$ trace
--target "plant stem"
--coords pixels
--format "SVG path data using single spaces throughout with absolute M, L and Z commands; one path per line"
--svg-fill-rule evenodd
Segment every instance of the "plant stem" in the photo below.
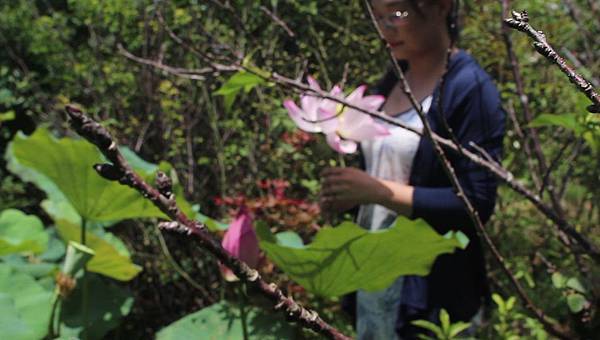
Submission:
M 82 287 L 82 306 L 83 320 L 82 339 L 87 340 L 88 338 L 87 330 L 88 322 L 88 292 L 87 269 L 87 264 L 85 264 L 83 268 Z M 81 228 L 81 244 L 86 246 L 86 234 L 87 220 L 82 217 Z
M 338 159 L 340 166 L 340 167 L 345 168 L 346 166 L 344 156 L 342 153 L 338 153 Z
M 49 322 L 48 333 L 48 337 L 53 338 L 51 339 L 58 337 L 59 332 L 55 329 L 55 325 L 56 313 L 58 305 L 60 301 L 60 297 L 58 293 L 58 288 L 55 288 L 55 291 L 53 297 L 51 313 Z M 59 327 L 60 325 L 60 321 L 58 325 Z
M 241 282 L 239 286 L 239 297 L 240 315 L 242 327 L 243 337 L 244 340 L 248 340 L 249 339 L 248 335 L 247 324 L 247 318 L 245 306 L 246 304 L 245 283 Z

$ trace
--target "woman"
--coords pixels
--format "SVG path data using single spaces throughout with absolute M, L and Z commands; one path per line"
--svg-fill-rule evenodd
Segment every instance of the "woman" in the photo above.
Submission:
M 423 218 L 441 234 L 453 229 L 463 231 L 471 241 L 467 249 L 438 257 L 428 277 L 405 276 L 400 278 L 386 290 L 374 294 L 360 291 L 353 297 L 358 339 L 414 338 L 422 330 L 410 324 L 413 320 L 426 319 L 436 322 L 441 308 L 448 311 L 452 321 L 472 321 L 489 295 L 486 279 L 485 264 L 480 242 L 462 202 L 453 191 L 451 184 L 436 156 L 431 143 L 426 139 L 400 128 L 388 125 L 392 134 L 381 139 L 360 143 L 365 170 L 354 168 L 330 168 L 323 171 L 322 204 L 324 211 L 342 212 L 360 205 L 358 223 L 367 229 L 375 230 L 389 227 L 398 214 L 414 218 Z M 378 25 L 395 58 L 405 66 L 405 75 L 416 98 L 421 102 L 427 118 L 434 132 L 448 139 L 449 134 L 441 118 L 445 119 L 459 143 L 468 149 L 471 141 L 483 148 L 493 157 L 499 160 L 501 154 L 505 115 L 501 107 L 499 95 L 489 75 L 464 51 L 453 48 L 441 99 L 439 85 L 446 66 L 447 51 L 456 37 L 456 17 L 452 0 L 371 0 Z M 493 176 L 459 155 L 446 152 L 466 194 L 485 223 L 491 215 L 495 202 L 497 182 Z M 381 109 L 396 120 L 417 128 L 422 128 L 422 122 L 403 93 L 393 71 L 388 71 L 377 88 L 377 92 L 388 98 Z

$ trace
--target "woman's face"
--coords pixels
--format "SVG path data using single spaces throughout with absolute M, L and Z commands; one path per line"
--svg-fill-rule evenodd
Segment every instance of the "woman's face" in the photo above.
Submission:
M 446 19 L 449 9 L 450 0 L 430 0 L 414 1 L 414 5 L 408 0 L 371 0 L 372 6 L 377 23 L 386 41 L 390 46 L 395 58 L 409 60 L 422 57 L 439 49 L 443 42 L 444 35 L 447 34 Z

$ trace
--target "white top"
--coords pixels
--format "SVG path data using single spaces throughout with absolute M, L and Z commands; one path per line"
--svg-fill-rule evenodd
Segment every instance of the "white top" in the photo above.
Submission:
M 384 122 L 380 122 L 388 128 L 390 134 L 387 136 L 361 142 L 361 146 L 365 161 L 366 171 L 371 176 L 382 179 L 407 184 L 409 180 L 413 162 L 420 140 L 420 136 L 403 128 Z M 380 205 L 370 204 L 360 206 L 357 222 L 360 226 L 373 231 L 389 227 L 396 217 L 396 213 Z M 424 127 L 416 110 L 412 109 L 395 117 L 390 117 L 395 121 L 420 130 Z M 430 96 L 423 100 L 422 104 L 423 112 L 427 113 L 431 105 L 432 97 Z
M 389 129 L 390 135 L 372 140 L 360 142 L 365 161 L 366 171 L 371 176 L 396 182 L 408 184 L 413 162 L 421 137 L 414 133 L 402 128 L 381 121 Z M 357 291 L 357 339 L 361 340 L 374 339 L 397 339 L 395 328 L 401 297 L 403 277 L 399 277 L 392 285 L 381 291 L 373 292 Z M 390 227 L 397 217 L 396 213 L 380 205 L 368 204 L 360 207 L 357 221 L 359 225 L 372 231 L 376 231 Z M 413 109 L 392 118 L 396 121 L 417 129 L 422 130 L 423 125 L 417 112 Z M 432 100 L 432 95 L 422 101 L 423 112 L 428 113 Z

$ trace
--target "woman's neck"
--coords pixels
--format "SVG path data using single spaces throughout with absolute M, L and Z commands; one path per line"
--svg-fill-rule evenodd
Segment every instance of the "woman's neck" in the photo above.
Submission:
M 409 60 L 409 69 L 407 73 L 407 78 L 409 83 L 417 83 L 429 80 L 429 81 L 438 80 L 442 76 L 446 69 L 447 53 L 447 49 L 442 47 L 443 48 L 438 48 L 431 52 Z M 453 53 L 457 52 L 457 48 L 453 48 Z

